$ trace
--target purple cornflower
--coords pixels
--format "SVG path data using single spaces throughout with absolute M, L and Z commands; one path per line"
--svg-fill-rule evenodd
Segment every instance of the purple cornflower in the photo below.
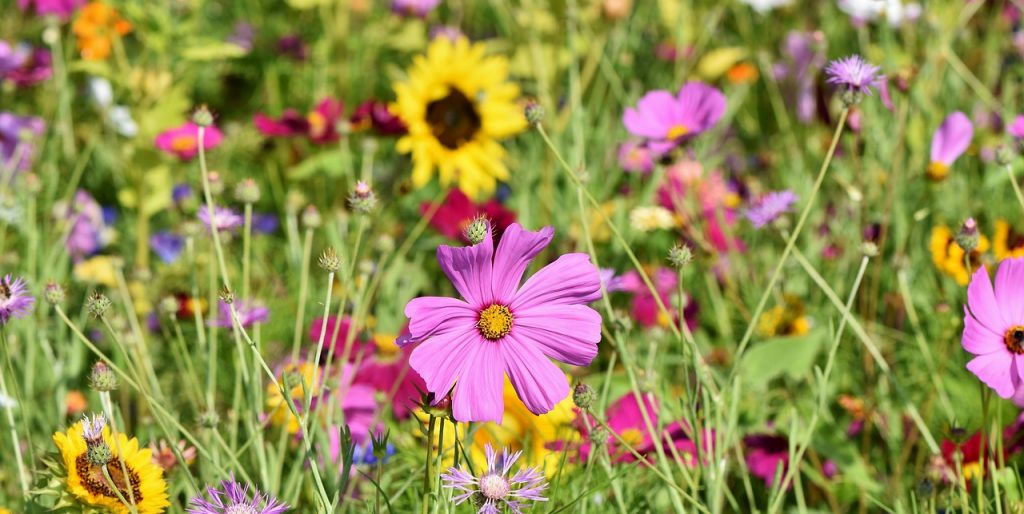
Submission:
M 191 514 L 278 514 L 286 512 L 289 507 L 269 494 L 264 494 L 252 487 L 252 494 L 250 499 L 250 487 L 247 483 L 244 487 L 236 481 L 232 473 L 229 479 L 221 482 L 219 489 L 212 486 L 207 487 L 208 501 L 201 496 L 192 497 L 187 512 Z
M 233 231 L 242 225 L 244 221 L 242 217 L 233 210 L 225 207 L 215 206 L 214 211 L 213 220 L 218 231 Z M 211 220 L 208 206 L 205 204 L 198 209 L 198 217 L 203 224 L 210 229 L 211 226 Z
M 35 299 L 28 294 L 27 286 L 22 278 L 12 278 L 8 273 L 0 282 L 0 326 L 7 324 L 12 317 L 19 318 L 24 316 L 32 309 Z
M 261 304 L 244 300 L 238 300 L 236 299 L 233 304 L 238 317 L 239 322 L 243 328 L 249 328 L 255 323 L 262 323 L 267 321 L 269 317 L 269 309 Z M 219 302 L 219 316 L 215 319 L 211 319 L 209 323 L 212 326 L 216 325 L 225 328 L 233 328 L 230 306 L 221 299 Z
M 24 117 L 7 112 L 0 112 L 0 168 L 6 168 L 12 166 L 11 161 L 17 158 L 16 170 L 26 170 L 30 165 L 34 152 L 34 148 L 31 139 L 42 135 L 45 129 L 45 123 L 42 118 L 28 116 Z
M 5 42 L 0 40 L 0 61 L 4 61 L 5 56 L 11 58 L 5 62 L 0 62 L 0 78 L 6 78 L 19 87 L 28 87 L 44 81 L 52 76 L 52 60 L 50 51 L 44 48 L 33 48 L 26 44 L 20 44 L 5 52 L 4 46 L 10 46 Z
M 849 91 L 855 91 L 867 95 L 871 95 L 871 87 L 879 87 L 882 77 L 879 73 L 880 67 L 868 64 L 859 54 L 831 61 L 824 70 L 828 76 L 827 82 L 836 85 Z
M 407 16 L 414 16 L 424 18 L 440 4 L 442 0 L 392 0 L 391 5 L 391 9 L 394 13 Z
M 785 191 L 770 192 L 761 197 L 747 210 L 745 214 L 755 228 L 761 228 L 770 223 L 789 210 L 792 204 L 796 202 L 798 198 L 792 191 L 784 190 Z
M 150 237 L 150 246 L 154 253 L 156 253 L 163 262 L 168 263 L 172 263 L 176 261 L 182 252 L 185 242 L 183 237 L 168 231 L 162 231 L 154 234 Z
M 537 468 L 520 469 L 510 479 L 507 475 L 522 452 L 509 453 L 505 448 L 499 456 L 488 443 L 485 447 L 487 470 L 478 478 L 461 469 L 451 468 L 441 476 L 444 481 L 443 487 L 457 490 L 462 493 L 452 498 L 456 504 L 460 504 L 473 497 L 479 507 L 478 514 L 499 514 L 503 509 L 498 506 L 503 505 L 514 514 L 522 514 L 522 509 L 526 507 L 524 500 L 535 501 L 548 501 L 542 494 L 547 485 L 544 476 Z

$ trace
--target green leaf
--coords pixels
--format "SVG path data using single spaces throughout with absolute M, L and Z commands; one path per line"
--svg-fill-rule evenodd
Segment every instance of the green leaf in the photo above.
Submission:
M 756 388 L 761 388 L 767 385 L 769 381 L 785 374 L 793 378 L 799 378 L 809 372 L 827 336 L 827 332 L 823 327 L 814 329 L 805 335 L 770 339 L 754 345 L 748 352 L 741 365 L 745 383 Z
M 149 217 L 167 208 L 171 202 L 171 194 L 173 186 L 170 170 L 167 166 L 157 166 L 145 174 L 144 198 L 141 209 L 141 215 Z M 123 206 L 130 209 L 137 208 L 138 193 L 132 189 L 126 188 L 118 191 L 118 199 Z
M 343 155 L 340 150 L 331 150 L 314 155 L 307 158 L 295 166 L 288 170 L 288 177 L 295 180 L 307 179 L 320 171 L 330 176 L 340 173 L 344 162 Z
M 334 0 L 287 0 L 286 2 L 291 8 L 302 10 L 314 8 L 323 5 L 328 5 L 334 2 Z
M 234 43 L 212 40 L 208 40 L 185 48 L 182 52 L 182 57 L 187 60 L 196 61 L 209 61 L 229 59 L 240 57 L 246 55 L 246 50 L 242 47 Z

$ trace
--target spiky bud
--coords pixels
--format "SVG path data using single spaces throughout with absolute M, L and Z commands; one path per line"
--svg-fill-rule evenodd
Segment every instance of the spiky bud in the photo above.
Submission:
M 1006 145 L 1001 145 L 996 149 L 995 156 L 996 163 L 1002 166 L 1006 166 L 1012 163 L 1016 157 L 1016 155 L 1013 149 Z
M 545 116 L 545 108 L 536 101 L 529 101 L 524 108 L 524 114 L 527 121 L 532 125 L 536 125 L 542 122 Z
M 340 258 L 333 247 L 327 247 L 321 254 L 318 259 L 319 266 L 325 271 L 333 273 L 333 272 L 337 272 L 340 267 Z
M 219 424 L 220 420 L 219 414 L 213 410 L 206 410 L 199 415 L 198 419 L 199 425 L 205 428 L 215 428 Z
M 318 209 L 314 205 L 309 205 L 303 210 L 301 220 L 303 227 L 313 229 L 318 228 L 322 225 L 323 221 L 322 217 Z
M 363 181 L 358 181 L 348 201 L 350 208 L 355 212 L 366 214 L 372 211 L 376 204 L 377 200 L 375 195 L 369 184 Z
M 102 361 L 96 361 L 90 372 L 88 380 L 91 388 L 98 392 L 109 392 L 117 389 L 118 385 L 118 380 L 116 375 L 111 368 Z
M 980 240 L 980 236 L 977 225 L 974 219 L 970 217 L 964 221 L 955 237 L 956 242 L 967 254 L 973 251 L 978 247 Z
M 486 217 L 481 215 L 473 219 L 466 227 L 464 231 L 465 238 L 473 245 L 479 244 L 485 240 L 490 224 Z
M 255 180 L 251 178 L 246 178 L 239 182 L 236 186 L 234 191 L 235 199 L 244 204 L 254 204 L 259 201 L 261 194 L 259 186 Z
M 111 307 L 112 303 L 107 296 L 99 292 L 94 292 L 86 301 L 86 310 L 95 319 L 103 318 L 108 312 Z
M 213 125 L 214 121 L 214 116 L 207 106 L 205 104 L 197 107 L 193 114 L 192 119 L 193 123 L 201 127 L 209 127 Z
M 573 390 L 572 398 L 575 405 L 582 410 L 589 410 L 595 397 L 595 392 L 592 387 L 584 383 L 577 383 Z
M 594 427 L 590 433 L 590 440 L 591 444 L 598 447 L 607 445 L 610 434 L 607 429 L 602 426 Z
M 859 104 L 863 96 L 863 95 L 859 90 L 853 89 L 846 89 L 840 94 L 840 98 L 846 108 L 849 108 Z
M 676 244 L 669 250 L 668 259 L 671 265 L 677 268 L 682 268 L 691 262 L 693 257 L 692 251 L 688 245 L 684 244 Z
M 378 461 L 382 461 L 388 455 L 389 435 L 389 431 L 387 431 L 382 434 L 371 434 L 371 439 L 373 455 Z
M 113 458 L 113 453 L 105 441 L 102 440 L 96 443 L 87 445 L 87 450 L 86 455 L 89 462 L 96 466 L 103 466 L 109 463 Z
M 65 292 L 62 286 L 53 281 L 49 281 L 45 287 L 43 296 L 46 301 L 52 305 L 62 304 L 65 299 Z

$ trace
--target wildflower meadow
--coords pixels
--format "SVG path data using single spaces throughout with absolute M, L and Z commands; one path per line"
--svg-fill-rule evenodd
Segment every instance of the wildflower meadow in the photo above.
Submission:
M 1024 87 L 1024 2 L 1015 0 L 61 0 L 0 0 L 0 513 L 230 514 L 333 513 L 409 514 L 918 513 L 1024 514 Z

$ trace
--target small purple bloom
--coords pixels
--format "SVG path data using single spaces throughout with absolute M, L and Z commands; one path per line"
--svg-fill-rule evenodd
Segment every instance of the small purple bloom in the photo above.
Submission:
M 184 239 L 183 237 L 168 231 L 161 231 L 152 235 L 150 239 L 150 244 L 151 248 L 159 257 L 164 263 L 172 263 L 176 261 L 182 252 L 184 245 Z
M 0 282 L 0 326 L 7 324 L 11 318 L 20 318 L 30 312 L 34 304 L 35 300 L 28 292 L 27 286 L 22 278 L 13 278 L 8 273 Z
M 199 495 L 192 498 L 187 513 L 192 514 L 233 514 L 237 513 L 252 514 L 280 514 L 285 512 L 290 508 L 269 494 L 264 494 L 253 487 L 250 496 L 250 485 L 243 486 L 237 482 L 232 474 L 229 479 L 221 482 L 219 488 L 208 486 L 207 491 L 208 500 Z
M 257 323 L 265 323 L 269 318 L 269 309 L 259 303 L 236 299 L 233 304 L 235 308 L 239 321 L 243 328 L 248 328 Z M 231 307 L 221 299 L 219 302 L 219 314 L 216 319 L 211 319 L 209 324 L 212 326 L 219 326 L 225 328 L 233 328 L 231 316 Z
M 408 16 L 414 16 L 424 18 L 440 4 L 442 0 L 392 0 L 391 7 L 392 11 L 398 14 Z
M 1007 127 L 1007 132 L 1014 138 L 1019 140 L 1024 138 L 1024 115 L 1019 115 L 1014 118 L 1012 123 Z
M 24 117 L 7 112 L 0 112 L 0 168 L 7 168 L 12 166 L 21 171 L 27 170 L 31 164 L 34 152 L 34 146 L 30 140 L 34 137 L 41 137 L 45 130 L 45 124 L 42 118 L 28 116 Z M 19 159 L 13 166 L 10 162 L 14 159 Z
M 13 45 L 6 41 L 0 40 L 0 77 L 4 76 L 8 73 L 19 68 L 24 65 L 28 58 L 28 52 L 24 45 Z
M 234 32 L 227 38 L 227 42 L 235 44 L 242 48 L 247 52 L 252 50 L 255 37 L 255 29 L 252 24 L 245 22 L 237 22 L 234 27 Z
M 654 157 L 649 149 L 641 142 L 634 140 L 628 140 L 620 145 L 618 155 L 618 160 L 619 164 L 625 171 L 629 172 L 647 174 L 651 172 L 654 166 Z
M 439 25 L 431 28 L 429 32 L 429 39 L 432 40 L 441 37 L 447 38 L 453 42 L 457 41 L 459 38 L 466 37 L 464 33 L 457 27 L 449 25 Z
M 54 15 L 63 20 L 67 20 L 74 12 L 77 8 L 85 4 L 86 0 L 18 0 L 18 6 L 23 11 L 28 11 L 32 8 L 38 16 Z
M 233 210 L 225 207 L 215 206 L 214 209 L 213 221 L 218 231 L 232 231 L 240 227 L 244 221 L 242 217 Z M 198 209 L 198 218 L 206 227 L 211 228 L 211 220 L 208 206 L 205 204 Z
M 788 211 L 798 198 L 792 191 L 784 190 L 785 191 L 771 192 L 766 194 L 759 199 L 747 210 L 745 214 L 755 228 L 761 228 L 777 219 L 781 215 Z
M 486 444 L 485 449 L 487 468 L 478 479 L 463 469 L 451 468 L 441 476 L 444 488 L 456 490 L 459 494 L 452 499 L 455 503 L 460 504 L 472 498 L 479 507 L 478 514 L 498 514 L 506 509 L 515 514 L 522 514 L 522 509 L 528 507 L 525 501 L 548 501 L 542 494 L 547 485 L 543 474 L 536 468 L 521 469 L 509 478 L 509 472 L 522 452 L 509 453 L 505 448 L 499 456 L 490 445 Z
M 823 66 L 825 59 L 821 49 L 824 36 L 819 32 L 810 33 L 795 31 L 790 31 L 782 43 L 782 53 L 788 57 L 788 62 L 780 62 L 776 67 L 776 78 L 788 80 L 787 84 L 792 84 L 791 90 L 786 99 L 795 106 L 798 119 L 803 123 L 809 123 L 814 118 L 816 107 L 816 100 L 814 92 L 815 82 L 815 72 Z
M 873 87 L 878 87 L 883 77 L 879 75 L 880 67 L 869 64 L 859 55 L 852 56 L 831 61 L 824 70 L 828 76 L 827 82 L 850 91 L 856 91 L 866 95 L 870 95 Z
M 277 47 L 278 53 L 297 61 L 304 61 L 308 58 L 309 52 L 309 48 L 299 35 L 285 35 L 278 40 Z
M 623 122 L 628 131 L 635 136 L 647 139 L 651 150 L 659 154 L 665 154 L 683 141 L 693 137 L 711 128 L 723 116 L 726 106 L 726 99 L 718 89 L 701 82 L 687 82 L 674 97 L 669 91 L 659 90 L 648 92 L 638 102 L 636 108 L 627 108 L 623 117 Z
M 255 233 L 272 234 L 277 231 L 279 224 L 279 219 L 275 214 L 269 213 L 254 213 L 252 219 L 252 227 Z
M 17 52 L 23 55 L 23 59 L 19 65 L 5 72 L 0 71 L 0 77 L 4 77 L 20 87 L 29 87 L 49 79 L 52 75 L 52 58 L 49 50 L 42 48 L 32 49 L 29 45 L 18 45 Z M 0 70 L 4 66 L 0 65 Z
M 626 284 L 625 275 L 616 275 L 616 271 L 612 268 L 601 268 L 599 271 L 600 280 L 604 288 L 607 293 L 622 291 L 626 289 Z
M 175 186 L 172 190 L 172 199 L 175 204 L 179 205 L 190 199 L 192 197 L 193 193 L 191 186 L 186 183 L 182 183 Z
M 70 205 L 59 203 L 54 207 L 54 216 L 59 219 L 67 219 L 71 226 L 65 241 L 65 247 L 73 262 L 78 262 L 100 251 L 109 241 L 108 227 L 104 210 L 89 193 L 84 190 L 78 190 L 75 194 Z

